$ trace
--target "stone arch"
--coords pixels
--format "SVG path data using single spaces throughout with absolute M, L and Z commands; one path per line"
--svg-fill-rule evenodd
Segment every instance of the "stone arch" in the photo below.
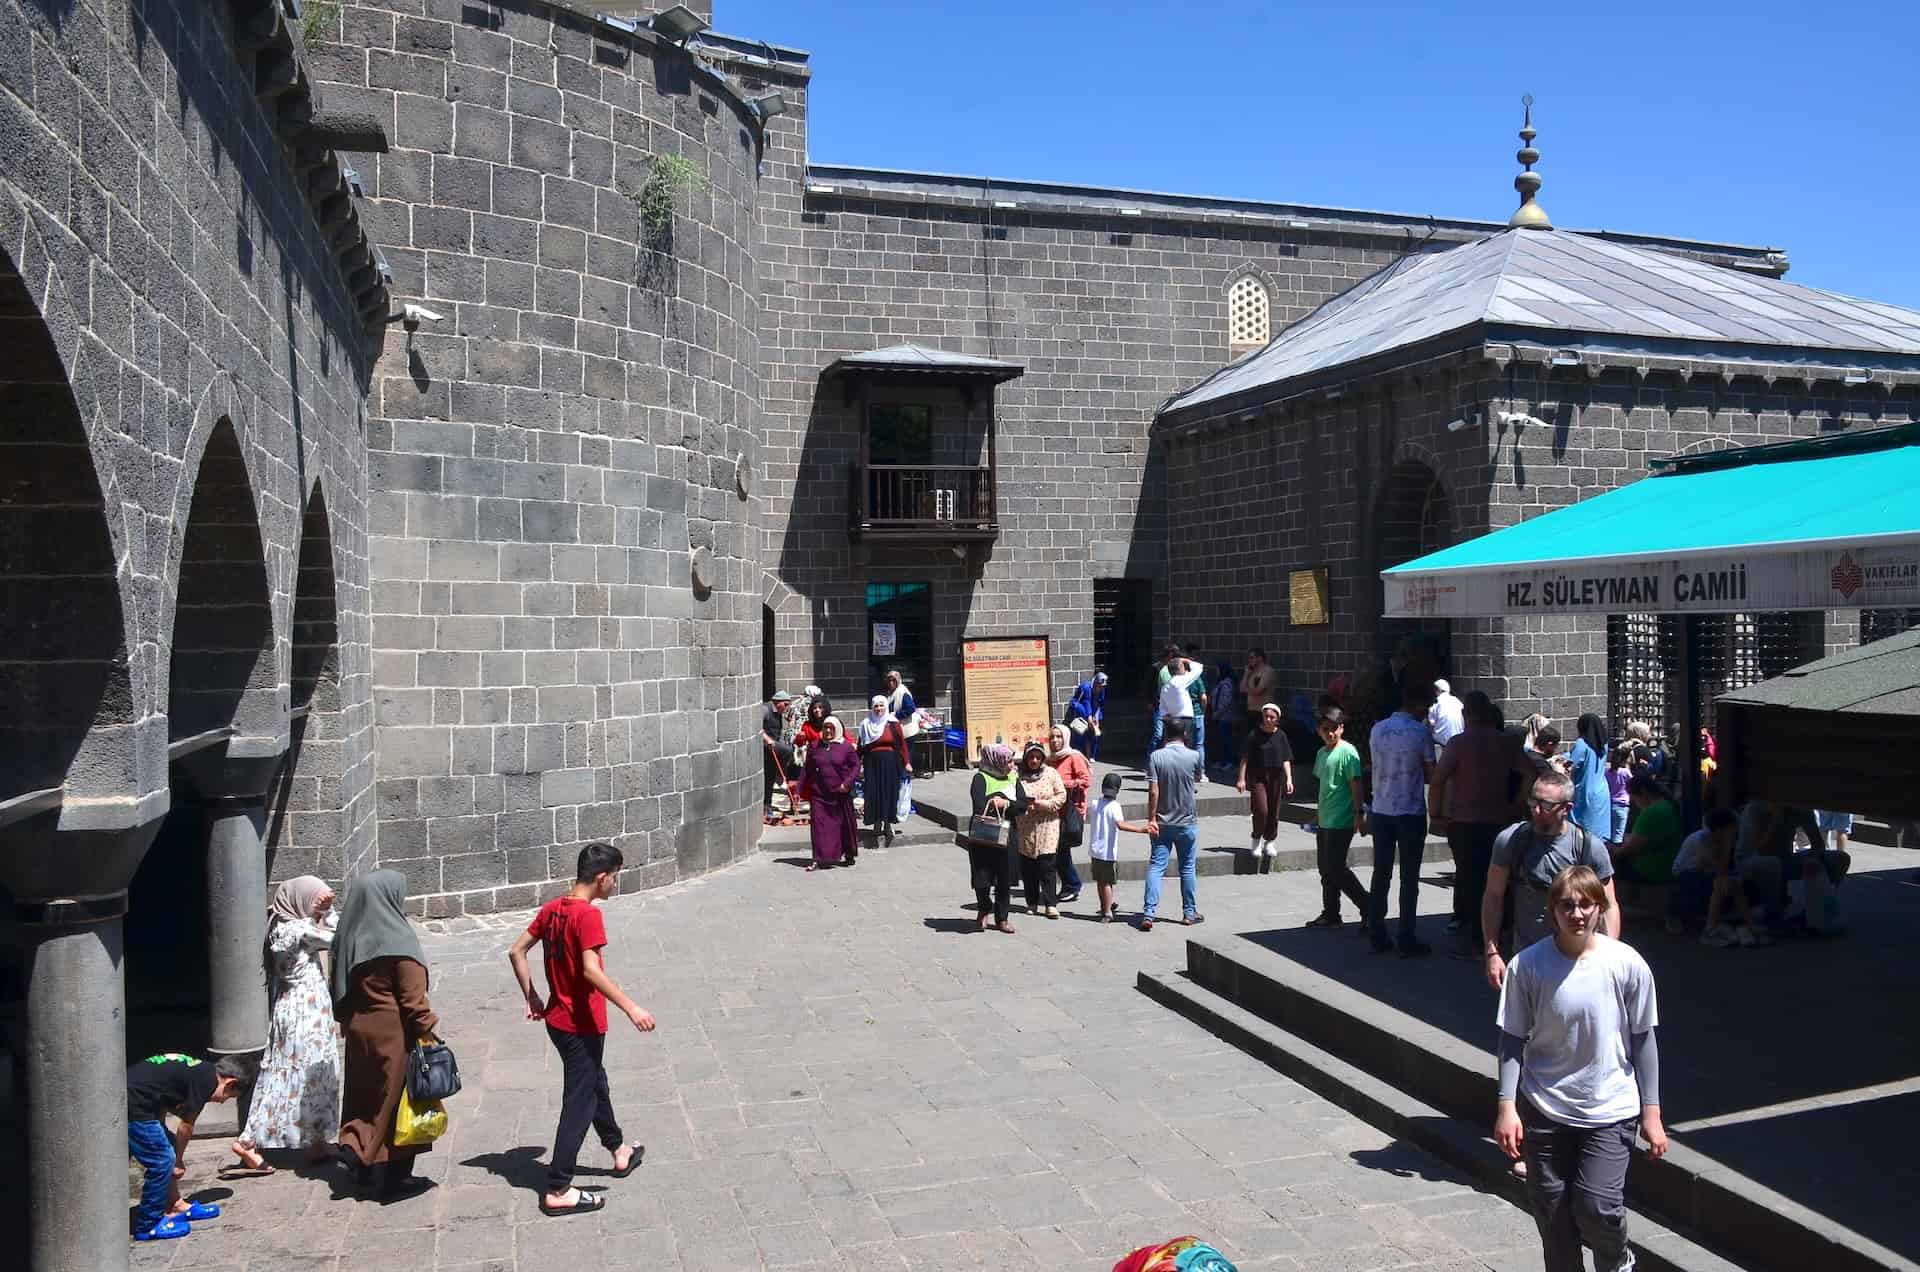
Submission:
M 1372 516 L 1373 557 L 1366 594 L 1372 597 L 1375 616 L 1384 615 L 1385 595 L 1378 573 L 1454 543 L 1458 535 L 1453 499 L 1430 458 L 1416 448 L 1402 447 L 1378 490 Z M 1376 619 L 1381 654 L 1406 653 L 1400 647 L 1411 639 L 1432 661 L 1432 675 L 1444 674 L 1450 660 L 1451 626 L 1444 620 Z
M 23 222 L 17 250 L 11 233 L 0 244 L 0 506 L 0 611 L 5 617 L 0 644 L 0 800 L 43 789 L 66 787 L 70 795 L 137 795 L 135 735 L 140 714 L 132 681 L 123 558 L 108 511 L 111 470 L 104 485 L 69 371 L 78 325 L 66 293 L 34 230 Z
M 240 737 L 277 736 L 281 709 L 271 590 L 252 483 L 233 420 L 223 413 L 208 431 L 189 489 L 188 511 L 180 534 L 169 659 L 168 694 L 168 734 L 172 741 L 230 725 Z
M 345 871 L 341 850 L 347 830 L 343 815 L 344 723 L 341 716 L 337 597 L 337 565 L 326 497 L 322 484 L 315 480 L 302 516 L 291 625 L 289 743 L 269 793 L 270 817 L 264 837 L 270 879 L 278 880 L 309 872 L 334 880 Z

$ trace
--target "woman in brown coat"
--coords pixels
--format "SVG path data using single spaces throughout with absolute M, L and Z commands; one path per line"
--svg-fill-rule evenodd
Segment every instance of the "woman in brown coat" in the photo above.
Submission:
M 378 1164 L 386 1165 L 380 1196 L 390 1201 L 425 1190 L 432 1184 L 413 1175 L 414 1160 L 426 1147 L 395 1148 L 390 1145 L 397 1106 L 404 1087 L 406 1054 L 417 1041 L 434 1039 L 438 1021 L 427 1000 L 428 974 L 420 944 L 401 908 L 407 891 L 404 877 L 395 870 L 380 870 L 364 876 L 349 887 L 333 946 L 330 982 L 336 1016 L 346 1037 L 340 1144 L 351 1153 L 358 1185 L 366 1189 Z

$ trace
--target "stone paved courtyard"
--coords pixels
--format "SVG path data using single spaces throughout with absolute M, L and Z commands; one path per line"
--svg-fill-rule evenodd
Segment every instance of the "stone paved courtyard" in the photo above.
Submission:
M 588 1272 L 598 1269 L 971 1268 L 1107 1269 L 1130 1247 L 1192 1231 L 1211 1239 L 1244 1269 L 1527 1271 L 1541 1266 L 1527 1217 L 1139 995 L 1136 970 L 1183 966 L 1185 930 L 1015 917 L 1016 935 L 971 932 L 962 855 L 951 846 L 922 844 L 865 854 L 856 868 L 805 875 L 794 857 L 768 854 L 689 884 L 609 903 L 609 968 L 660 1021 L 646 1038 L 619 1020 L 607 1050 L 615 1099 L 629 1136 L 647 1144 L 647 1164 L 628 1181 L 582 1177 L 612 1190 L 601 1215 L 546 1220 L 534 1205 L 557 1110 L 557 1067 L 540 1027 L 525 1021 L 504 955 L 516 920 L 500 915 L 488 928 L 428 937 L 435 1006 L 461 1059 L 467 1089 L 450 1104 L 452 1131 L 422 1163 L 440 1188 L 387 1208 L 338 1195 L 331 1173 L 219 1183 L 225 1140 L 196 1143 L 188 1183 L 210 1198 L 230 1188 L 226 1215 L 182 1241 L 135 1247 L 133 1267 L 207 1271 L 362 1267 Z M 1311 874 L 1202 879 L 1201 906 L 1214 932 L 1305 920 L 1318 903 Z M 582 1162 L 603 1170 L 607 1159 L 590 1140 Z M 1443 910 L 1445 893 L 1425 889 L 1423 910 Z M 1137 908 L 1138 883 L 1121 892 Z

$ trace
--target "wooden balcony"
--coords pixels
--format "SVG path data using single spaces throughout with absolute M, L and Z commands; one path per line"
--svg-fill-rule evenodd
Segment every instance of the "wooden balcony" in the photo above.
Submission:
M 994 541 L 998 536 L 997 491 L 992 467 L 963 466 L 888 465 L 856 465 L 852 471 L 852 533 L 855 538 L 901 542 L 953 543 Z

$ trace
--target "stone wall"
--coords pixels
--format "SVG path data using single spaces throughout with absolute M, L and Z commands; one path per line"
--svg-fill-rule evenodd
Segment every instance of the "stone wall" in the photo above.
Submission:
M 413 333 L 392 327 L 371 409 L 373 636 L 379 746 L 379 851 L 430 915 L 529 905 L 570 877 L 582 842 L 607 839 L 627 853 L 629 887 L 658 885 L 736 859 L 757 835 L 759 756 L 741 745 L 756 728 L 758 577 L 735 457 L 752 449 L 759 393 L 754 208 L 759 131 L 734 89 L 697 68 L 684 51 L 539 4 L 391 3 L 345 4 L 337 33 L 313 57 L 330 105 L 372 112 L 388 126 L 392 152 L 360 160 L 370 196 L 368 216 L 395 270 L 397 292 L 445 315 Z M 642 222 L 639 199 L 661 155 L 682 156 L 703 178 L 703 188 L 679 195 L 667 234 Z M 707 558 L 695 585 L 694 550 Z
M 1262 410 L 1252 419 L 1221 417 L 1156 438 L 1167 468 L 1173 611 L 1199 616 L 1192 629 L 1205 648 L 1240 655 L 1249 644 L 1264 644 L 1287 692 L 1316 697 L 1335 678 L 1380 670 L 1403 637 L 1424 632 L 1442 641 L 1454 690 L 1483 689 L 1515 720 L 1536 710 L 1565 726 L 1584 711 L 1608 712 L 1608 654 L 1605 618 L 1582 616 L 1424 621 L 1381 620 L 1378 570 L 1642 478 L 1652 458 L 1903 423 L 1914 416 L 1913 388 L 1850 388 L 1831 375 L 1808 384 L 1780 367 L 1769 380 L 1710 363 L 1675 370 L 1650 363 L 1565 373 L 1509 346 L 1494 345 L 1421 367 L 1418 376 L 1391 373 L 1332 402 L 1322 396 Z M 1298 627 L 1288 617 L 1288 571 L 1321 566 L 1329 570 L 1332 622 Z M 1833 611 L 1802 632 L 1808 659 L 1846 646 L 1855 640 L 1859 622 L 1852 611 Z M 1449 433 L 1445 423 L 1478 409 L 1486 420 L 1507 412 L 1532 416 L 1547 427 L 1496 425 Z
M 366 500 L 361 408 L 367 373 L 361 318 L 272 114 L 257 103 L 254 58 L 237 43 L 225 6 L 161 1 L 135 7 L 86 1 L 0 8 L 0 248 L 7 336 L 0 377 L 13 429 L 5 443 L 6 562 L 4 728 L 45 725 L 37 740 L 6 734 L 8 754 L 36 757 L 34 772 L 11 772 L 2 800 L 36 784 L 65 785 L 67 806 L 33 833 L 119 833 L 156 823 L 169 805 L 168 741 L 185 731 L 232 726 L 236 736 L 212 752 L 259 769 L 289 750 L 296 607 L 309 585 L 325 589 L 344 639 L 327 666 L 325 700 L 313 709 L 294 762 L 306 772 L 304 842 L 275 857 L 278 874 L 298 865 L 339 877 L 371 854 L 371 711 L 366 649 Z M 247 649 L 175 644 L 178 629 L 202 624 L 193 597 L 219 597 L 253 612 Z M 115 887 L 105 855 L 93 862 L 97 890 Z M 201 766 L 202 787 L 240 780 Z M 297 569 L 304 538 L 315 539 L 311 571 Z

